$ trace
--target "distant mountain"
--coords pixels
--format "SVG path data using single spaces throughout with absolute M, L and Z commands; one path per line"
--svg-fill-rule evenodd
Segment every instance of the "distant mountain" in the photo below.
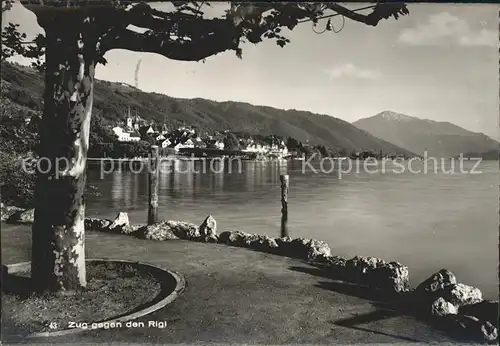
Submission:
M 463 155 L 464 158 L 481 158 L 485 160 L 491 160 L 498 161 L 499 159 L 499 149 L 495 149 L 497 150 L 491 150 L 486 152 L 480 153 L 470 152 Z
M 345 121 L 326 115 L 314 114 L 310 112 L 297 110 L 285 110 L 239 102 L 217 102 L 200 98 L 190 99 L 179 99 L 156 93 L 147 93 L 128 85 L 96 80 L 93 116 L 98 116 L 114 123 L 123 120 L 129 106 L 142 118 L 173 126 L 183 124 L 194 125 L 200 129 L 223 130 L 265 135 L 272 134 L 292 137 L 304 143 L 308 142 L 313 145 L 323 145 L 332 149 L 344 149 L 349 152 L 356 151 L 371 150 L 412 155 L 408 151 L 376 137 L 365 131 L 360 129 Z M 40 111 L 42 107 L 43 79 L 41 75 L 28 68 L 10 64 L 4 64 L 1 70 L 3 102 L 11 102 L 12 113 L 21 113 L 25 110 Z
M 423 155 L 424 151 L 427 151 L 429 156 L 442 157 L 455 157 L 461 153 L 476 152 L 482 153 L 492 150 L 498 150 L 499 144 L 498 142 L 481 133 L 475 133 L 448 122 L 440 122 L 422 119 L 390 111 L 384 111 L 372 117 L 361 119 L 353 123 L 356 127 L 369 132 L 373 135 L 417 154 Z

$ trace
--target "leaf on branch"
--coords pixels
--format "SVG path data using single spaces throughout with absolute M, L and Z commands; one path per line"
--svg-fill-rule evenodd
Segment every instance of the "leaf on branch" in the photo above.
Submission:
M 36 61 L 31 63 L 31 67 L 39 71 L 40 72 L 44 72 L 45 70 L 45 63 L 38 61 Z
M 202 6 L 203 6 L 205 2 L 199 2 L 179 1 L 175 1 L 177 2 L 172 2 L 178 12 L 189 12 L 197 16 L 203 16 L 204 12 L 200 10 Z
M 46 37 L 44 35 L 40 34 L 39 33 L 35 39 L 34 38 L 34 42 L 37 46 L 41 47 L 44 47 L 46 44 Z
M 101 64 L 104 66 L 107 64 L 107 60 L 102 56 L 101 56 L 96 59 L 96 63 Z
M 236 56 L 240 59 L 242 59 L 242 49 L 238 47 L 238 48 L 235 49 Z
M 283 48 L 286 44 L 286 41 L 281 39 L 280 39 L 276 41 L 277 45 L 278 45 Z
M 6 11 L 11 9 L 12 7 L 13 0 L 1 0 L 1 3 L 2 13 Z
M 378 18 L 383 19 L 387 19 L 392 16 L 396 19 L 398 19 L 400 15 L 404 16 L 409 14 L 409 10 L 407 8 L 406 4 L 396 3 L 378 3 L 375 7 L 371 15 Z

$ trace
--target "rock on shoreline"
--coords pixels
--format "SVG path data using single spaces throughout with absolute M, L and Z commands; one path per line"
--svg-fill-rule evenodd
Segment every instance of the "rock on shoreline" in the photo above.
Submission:
M 152 225 L 147 225 L 139 228 L 137 232 L 137 237 L 143 239 L 161 241 L 179 239 L 173 232 L 173 231 L 167 224 L 163 222 L 164 223 L 160 223 Z
M 436 323 L 445 329 L 460 333 L 467 337 L 471 337 L 473 340 L 483 342 L 498 342 L 498 314 L 499 308 L 498 301 L 483 301 L 481 292 L 478 288 L 466 285 L 458 282 L 454 274 L 448 270 L 442 269 L 430 277 L 419 285 L 412 294 L 411 300 L 415 311 L 422 313 L 431 304 L 429 312 L 435 319 Z

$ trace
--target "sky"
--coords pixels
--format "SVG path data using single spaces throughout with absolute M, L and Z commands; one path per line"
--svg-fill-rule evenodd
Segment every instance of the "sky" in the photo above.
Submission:
M 179 98 L 204 98 L 219 101 L 239 101 L 285 109 L 299 109 L 333 116 L 350 122 L 389 110 L 420 118 L 451 122 L 474 132 L 482 132 L 499 140 L 499 4 L 408 4 L 410 15 L 395 19 L 383 20 L 375 28 L 346 19 L 344 27 L 339 33 L 330 32 L 315 34 L 310 23 L 301 24 L 291 32 L 285 31 L 292 42 L 282 49 L 270 40 L 257 45 L 243 44 L 243 59 L 238 59 L 233 52 L 226 52 L 207 58 L 205 62 L 185 62 L 170 60 L 155 54 L 115 50 L 106 53 L 108 64 L 97 68 L 96 78 L 136 85 L 135 73 L 138 62 L 137 87 L 148 92 L 156 92 Z M 19 5 L 4 13 L 3 23 L 15 21 L 30 38 L 41 31 L 33 14 Z M 336 31 L 342 26 L 342 20 L 339 15 L 331 20 Z M 228 6 L 223 3 L 214 3 L 209 11 L 220 11 Z M 367 4 L 348 4 L 349 8 L 363 7 Z

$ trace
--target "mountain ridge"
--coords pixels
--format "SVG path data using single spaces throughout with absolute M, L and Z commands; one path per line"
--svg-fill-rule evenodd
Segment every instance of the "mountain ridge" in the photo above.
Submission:
M 461 153 L 472 152 L 486 152 L 497 149 L 500 144 L 495 140 L 483 133 L 470 131 L 448 121 L 438 121 L 427 119 L 422 119 L 391 111 L 384 111 L 373 116 L 357 120 L 351 124 L 359 128 L 369 132 L 373 135 L 417 154 L 422 155 L 426 150 L 429 155 L 440 157 L 455 157 Z M 396 116 L 385 116 L 386 112 L 393 114 L 398 114 L 404 117 L 405 121 L 395 121 Z
M 142 118 L 171 126 L 186 124 L 194 125 L 199 128 L 220 131 L 228 130 L 234 132 L 292 137 L 302 142 L 307 142 L 313 145 L 321 145 L 333 149 L 342 149 L 348 152 L 370 150 L 409 155 L 414 155 L 410 151 L 378 138 L 344 120 L 327 115 L 298 110 L 285 110 L 267 106 L 257 106 L 246 102 L 232 101 L 221 102 L 199 98 L 181 99 L 157 93 L 147 93 L 130 86 L 96 79 L 94 87 L 94 107 L 93 114 L 115 124 L 122 121 L 129 106 Z M 43 77 L 26 67 L 21 67 L 10 64 L 4 64 L 1 72 L 2 82 L 7 82 L 7 90 L 2 90 L 3 97 L 19 105 L 38 111 L 42 110 Z

